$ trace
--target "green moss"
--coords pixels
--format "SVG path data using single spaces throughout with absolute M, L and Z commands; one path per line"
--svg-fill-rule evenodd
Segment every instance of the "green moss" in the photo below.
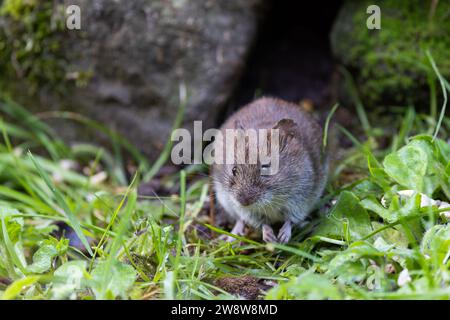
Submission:
M 381 10 L 381 30 L 369 30 L 366 26 L 366 21 L 369 16 L 366 12 L 367 7 L 372 1 L 347 1 L 339 17 L 332 35 L 332 43 L 335 53 L 347 67 L 356 71 L 356 79 L 359 91 L 364 101 L 370 104 L 376 104 L 381 102 L 400 103 L 417 102 L 428 96 L 428 74 L 431 70 L 430 65 L 426 57 L 425 50 L 430 50 L 442 74 L 448 78 L 450 74 L 450 2 L 440 1 L 436 8 L 435 14 L 431 17 L 430 10 L 431 1 L 413 0 L 386 0 L 378 3 Z
M 44 87 L 54 90 L 62 90 L 62 84 L 65 77 L 67 63 L 62 55 L 59 36 L 64 28 L 64 18 L 56 18 L 55 12 L 62 9 L 54 6 L 53 2 L 33 0 L 5 0 L 0 2 L 0 58 L 0 90 L 8 91 L 15 87 L 16 83 L 20 83 L 22 88 L 25 87 L 30 93 L 34 93 L 39 89 Z

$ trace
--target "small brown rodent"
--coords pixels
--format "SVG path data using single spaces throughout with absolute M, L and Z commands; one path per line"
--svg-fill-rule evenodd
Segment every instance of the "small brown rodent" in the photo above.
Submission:
M 286 243 L 290 240 L 292 227 L 302 225 L 322 193 L 327 180 L 328 165 L 327 156 L 323 150 L 322 143 L 323 132 L 321 126 L 307 113 L 301 110 L 298 105 L 274 98 L 260 98 L 239 110 L 226 121 L 221 128 L 222 134 L 227 129 L 270 129 L 275 128 L 279 129 L 280 150 L 279 155 L 279 169 L 277 173 L 272 175 L 261 175 L 261 164 L 224 164 L 212 164 L 212 175 L 215 193 L 219 204 L 236 223 L 231 233 L 238 235 L 243 235 L 246 224 L 256 228 L 262 228 L 263 240 L 267 242 L 275 242 Z M 284 223 L 276 237 L 272 225 L 276 223 Z

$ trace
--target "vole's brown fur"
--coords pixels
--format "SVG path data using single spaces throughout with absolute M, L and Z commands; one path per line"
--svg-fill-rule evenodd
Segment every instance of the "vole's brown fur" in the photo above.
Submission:
M 267 98 L 261 98 L 244 107 L 231 116 L 220 129 L 225 136 L 225 129 L 234 129 L 238 127 L 242 129 L 267 129 L 278 128 L 280 133 L 279 171 L 275 175 L 261 176 L 260 164 L 214 164 L 212 168 L 212 176 L 217 200 L 230 217 L 237 221 L 232 233 L 242 235 L 245 224 L 258 228 L 262 228 L 264 240 L 268 242 L 278 241 L 284 243 L 290 240 L 292 225 L 300 226 L 305 220 L 322 193 L 326 183 L 328 167 L 327 157 L 322 148 L 322 129 L 312 116 L 301 110 L 299 106 L 279 99 Z M 275 237 L 271 224 L 284 222 L 277 237 Z

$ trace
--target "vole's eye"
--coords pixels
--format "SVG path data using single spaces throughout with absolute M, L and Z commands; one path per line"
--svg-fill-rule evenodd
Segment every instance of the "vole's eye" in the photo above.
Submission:
M 233 176 L 236 176 L 237 171 L 237 167 L 235 165 L 232 169 L 232 172 Z

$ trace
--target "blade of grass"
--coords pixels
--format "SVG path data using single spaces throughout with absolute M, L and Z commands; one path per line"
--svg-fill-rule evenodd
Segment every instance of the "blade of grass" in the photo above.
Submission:
M 160 169 L 166 162 L 169 157 L 172 148 L 173 142 L 170 136 L 165 145 L 163 150 L 158 158 L 147 173 L 143 176 L 143 182 L 149 182 Z M 180 127 L 181 125 L 187 103 L 187 98 L 186 89 L 184 85 L 180 85 L 180 101 L 178 110 L 172 127 L 172 131 Z
M 8 198 L 16 200 L 20 202 L 28 205 L 36 210 L 43 212 L 43 213 L 54 214 L 56 211 L 46 204 L 37 199 L 36 199 L 18 191 L 9 188 L 4 186 L 0 186 L 0 195 L 2 195 Z
M 10 285 L 8 287 L 3 294 L 1 298 L 1 300 L 11 300 L 17 297 L 23 289 L 24 288 L 29 286 L 37 282 L 40 278 L 40 276 L 29 276 L 24 278 L 17 280 Z
M 347 130 L 343 127 L 338 124 L 337 123 L 337 128 L 345 134 L 351 141 L 355 146 L 359 150 L 366 156 L 378 167 L 382 166 L 381 165 L 377 159 L 375 157 L 369 148 L 365 145 L 364 145 L 360 142 Z
M 398 135 L 397 134 L 393 140 L 393 141 L 391 149 L 391 152 L 395 152 L 399 148 L 401 144 L 403 144 L 405 140 L 408 136 L 413 126 L 416 114 L 414 108 L 410 106 L 407 110 L 403 120 L 400 127 Z
M 184 224 L 186 204 L 186 173 L 183 169 L 180 172 L 180 197 L 181 201 L 180 205 L 179 226 L 177 242 L 176 255 L 174 263 L 174 275 L 176 280 L 176 273 L 178 269 L 181 254 L 181 250 L 185 241 L 184 236 Z
M 344 76 L 345 80 L 349 89 L 349 92 L 352 97 L 355 104 L 356 110 L 361 123 L 367 138 L 371 138 L 371 133 L 372 131 L 371 126 L 366 114 L 364 106 L 362 102 L 359 97 L 355 84 L 351 75 L 349 71 L 346 69 L 342 67 L 341 70 Z
M 331 120 L 332 117 L 339 106 L 339 105 L 337 102 L 332 108 L 327 117 L 326 120 L 324 128 L 323 141 L 323 151 L 326 149 L 327 143 L 328 134 L 329 124 Z
M 137 271 L 142 279 L 147 282 L 148 282 L 152 281 L 150 279 L 145 273 L 134 261 L 129 250 L 129 249 L 125 243 L 123 243 L 122 246 L 128 259 L 132 265 Z
M 96 131 L 105 134 L 109 138 L 119 144 L 133 156 L 139 164 L 141 170 L 146 170 L 148 164 L 146 159 L 134 145 L 115 131 L 103 125 L 80 114 L 72 112 L 65 111 L 61 112 L 57 111 L 53 111 L 49 112 L 38 114 L 39 118 L 51 118 L 66 119 L 78 122 Z
M 18 156 L 15 154 L 11 143 L 8 135 L 5 128 L 2 118 L 0 118 L 0 124 L 2 128 L 3 140 L 4 138 L 5 143 L 8 153 L 12 156 L 14 161 L 15 167 L 19 169 L 20 170 L 13 170 L 11 171 L 14 176 L 16 179 L 29 194 L 34 198 L 36 198 L 36 196 L 32 189 L 30 188 L 30 184 L 28 175 L 24 174 L 26 171 L 23 167 L 22 161 L 20 161 Z M 22 172 L 22 175 L 18 174 Z M 21 177 L 24 176 L 24 178 Z
M 31 160 L 35 166 L 39 174 L 49 188 L 52 192 L 58 204 L 63 210 L 66 216 L 70 220 L 70 225 L 73 229 L 90 255 L 93 255 L 92 249 L 91 249 L 88 241 L 84 234 L 82 229 L 75 215 L 70 209 L 65 200 L 64 197 L 51 181 L 47 173 L 43 169 L 33 156 L 29 150 L 28 155 Z
M 320 259 L 302 250 L 289 246 L 276 243 L 273 243 L 268 245 L 272 246 L 277 249 L 295 254 L 304 258 L 306 258 L 314 262 L 318 262 L 322 259 Z
M 117 228 L 116 235 L 113 240 L 110 247 L 108 254 L 109 254 L 109 259 L 115 259 L 116 255 L 123 243 L 123 239 L 126 232 L 131 221 L 131 216 L 135 208 L 137 196 L 136 192 L 130 190 L 130 192 L 127 196 L 127 202 L 125 207 L 123 216 L 120 220 L 120 222 Z
M 52 129 L 46 124 L 40 120 L 23 107 L 13 101 L 10 97 L 1 94 L 0 98 L 6 102 L 1 103 L 1 110 L 18 121 L 23 122 L 27 129 L 32 135 L 34 140 L 47 149 L 48 152 L 54 161 L 61 158 L 62 155 L 67 154 L 68 150 Z
M 10 123 L 7 123 L 3 122 L 2 125 L 6 133 L 11 136 L 25 140 L 31 140 L 33 139 L 29 132 L 21 128 Z
M 430 116 L 433 121 L 436 119 L 437 109 L 437 103 L 436 84 L 435 73 L 433 70 L 429 70 L 427 78 L 428 78 L 428 83 L 430 91 Z
M 131 220 L 131 216 L 135 208 L 136 202 L 137 197 L 136 192 L 131 192 L 128 197 L 123 216 L 118 226 L 115 238 L 114 239 L 111 244 L 108 257 L 105 262 L 105 267 L 104 271 L 102 275 L 101 286 L 103 294 L 103 299 L 106 297 L 108 285 L 108 282 L 111 278 L 111 271 L 113 263 L 116 259 L 116 255 L 120 248 L 123 244 L 123 239 L 127 231 Z
M 75 156 L 79 156 L 92 155 L 101 159 L 105 165 L 110 174 L 114 179 L 118 183 L 122 185 L 127 185 L 127 180 L 121 167 L 113 157 L 107 150 L 103 148 L 99 148 L 97 145 L 86 144 L 82 144 L 78 144 L 72 147 L 72 151 Z
M 76 172 L 68 170 L 61 170 L 60 165 L 41 157 L 35 155 L 35 158 L 39 163 L 44 170 L 50 172 L 59 172 L 63 180 L 75 185 L 80 186 L 85 185 L 88 178 Z M 16 166 L 14 155 L 9 153 L 7 154 L 0 154 L 0 163 L 9 164 L 7 165 Z M 35 167 L 33 163 L 30 159 L 20 159 L 22 165 L 24 165 L 22 169 L 26 171 L 35 170 Z
M 222 234 L 230 236 L 236 239 L 237 240 L 248 243 L 254 245 L 258 247 L 264 247 L 265 245 L 260 243 L 231 233 L 216 227 L 206 223 L 205 222 L 204 226 L 219 234 Z
M 435 131 L 433 135 L 433 141 L 435 140 L 439 132 L 440 128 L 441 127 L 443 118 L 444 118 L 447 104 L 447 92 L 445 82 L 443 77 L 439 71 L 433 58 L 429 50 L 427 50 L 426 53 L 428 60 L 429 60 L 434 71 L 439 80 L 442 90 L 444 100 L 443 103 L 438 121 L 436 125 Z
M 14 246 L 9 236 L 5 220 L 5 219 L 2 215 L 1 219 L 2 227 L 3 240 L 7 250 L 8 254 L 15 265 L 17 267 L 18 267 L 21 272 L 25 274 L 27 273 L 26 267 L 23 265 L 15 250 Z
M 136 172 L 134 176 L 132 181 L 128 187 L 119 204 L 115 210 L 112 217 L 103 234 L 95 249 L 90 262 L 89 271 L 91 270 L 99 249 L 103 245 L 106 240 L 106 236 L 107 236 L 115 221 L 117 217 L 119 212 L 123 206 L 134 186 L 137 180 L 138 173 Z M 116 236 L 117 238 L 117 233 Z

